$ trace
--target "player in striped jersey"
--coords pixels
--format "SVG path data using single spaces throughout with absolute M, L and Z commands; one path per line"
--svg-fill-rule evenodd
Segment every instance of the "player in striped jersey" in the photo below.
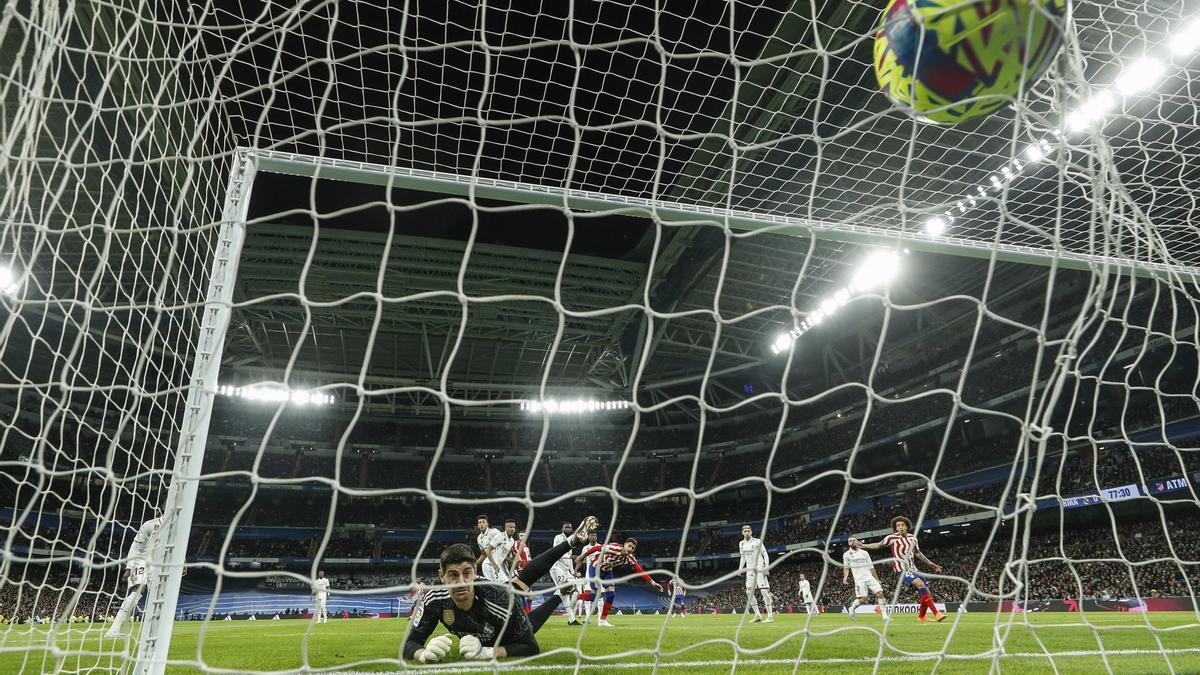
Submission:
M 920 550 L 915 534 L 911 533 L 912 524 L 910 520 L 902 516 L 897 516 L 890 521 L 893 532 L 874 544 L 863 544 L 862 548 L 870 550 L 878 550 L 889 546 L 891 553 L 893 570 L 897 573 L 899 582 L 912 587 L 917 593 L 920 606 L 918 612 L 918 621 L 929 621 L 926 610 L 932 610 L 936 621 L 943 621 L 946 616 L 935 607 L 926 581 L 917 568 L 914 559 L 919 559 L 926 564 L 936 573 L 940 573 L 942 568 L 927 558 Z
M 402 653 L 404 659 L 428 663 L 440 662 L 453 647 L 453 638 L 445 634 L 429 639 L 440 621 L 452 635 L 459 636 L 459 654 L 467 660 L 488 660 L 514 656 L 533 656 L 541 651 L 534 635 L 558 606 L 558 597 L 551 597 L 527 616 L 515 596 L 517 591 L 527 591 L 575 543 L 584 539 L 597 525 L 596 518 L 588 516 L 576 532 L 576 539 L 559 544 L 533 559 L 511 583 L 475 583 L 475 555 L 466 544 L 453 544 L 441 553 L 438 576 L 445 586 L 432 588 L 423 597 L 420 604 L 414 607 Z
M 517 534 L 512 553 L 512 565 L 510 577 L 516 579 L 519 575 L 520 571 L 527 567 L 531 559 L 531 551 L 527 543 L 527 532 L 521 531 Z M 525 596 L 523 600 L 525 614 L 529 614 L 532 610 L 532 596 Z
M 597 626 L 612 627 L 607 618 L 615 599 L 614 569 L 618 567 L 630 566 L 658 591 L 662 592 L 662 587 L 642 568 L 633 555 L 637 547 L 637 540 L 629 537 L 623 545 L 612 542 L 602 545 L 597 545 L 587 549 L 582 554 L 584 558 L 591 558 L 594 562 L 593 566 L 597 569 L 603 592 L 604 603 Z

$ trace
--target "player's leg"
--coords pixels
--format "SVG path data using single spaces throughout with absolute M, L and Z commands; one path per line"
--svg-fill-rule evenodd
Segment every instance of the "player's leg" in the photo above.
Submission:
M 861 595 L 865 597 L 868 592 L 874 593 L 877 604 L 880 608 L 881 618 L 885 621 L 890 620 L 885 595 L 881 585 L 875 578 L 868 578 L 864 585 Z
M 575 579 L 568 566 L 564 565 L 561 560 L 550 569 L 551 577 L 555 586 L 555 592 L 565 610 L 568 624 L 575 624 L 575 606 L 574 589 L 576 588 Z
M 919 602 L 918 620 L 925 620 L 927 610 L 932 610 L 935 619 L 939 622 L 945 620 L 945 615 L 938 610 L 933 602 L 928 586 L 924 580 L 920 575 L 911 572 L 904 575 L 917 593 Z
M 754 616 L 753 622 L 760 622 L 762 619 L 756 595 L 757 583 L 757 574 L 753 572 L 748 572 L 746 576 L 746 587 L 747 603 L 749 608 L 753 610 Z
M 125 621 L 127 621 L 136 609 L 145 586 L 146 568 L 146 561 L 134 560 L 129 563 L 127 567 L 128 591 L 105 637 L 112 638 L 119 637 L 119 632 Z
M 119 636 L 119 631 L 135 610 L 140 600 L 144 587 L 141 583 L 130 587 L 130 588 L 119 609 L 108 632 L 107 637 L 114 638 Z
M 763 622 L 773 622 L 773 597 L 770 590 L 769 579 L 764 575 L 760 575 L 758 590 L 762 595 L 766 610 L 766 617 Z
M 600 617 L 597 623 L 598 626 L 609 627 L 613 625 L 606 620 L 615 601 L 615 583 L 613 580 L 614 575 L 612 571 L 600 571 L 600 578 L 603 591 L 602 596 L 599 600 L 603 602 L 600 611 Z
M 849 618 L 852 622 L 856 622 L 856 610 L 860 605 L 865 604 L 867 595 L 865 585 L 866 583 L 855 581 L 855 597 L 848 608 Z
M 880 608 L 881 617 L 885 622 L 891 619 L 888 609 L 887 602 L 884 592 L 881 589 L 876 592 L 876 601 Z

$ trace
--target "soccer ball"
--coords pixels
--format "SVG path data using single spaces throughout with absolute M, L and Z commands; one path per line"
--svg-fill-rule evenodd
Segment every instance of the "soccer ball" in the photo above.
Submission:
M 1067 0 L 890 0 L 875 38 L 874 49 L 875 72 L 881 90 L 897 104 L 932 122 L 958 122 L 990 114 L 1006 104 L 1024 84 L 1027 89 L 1045 73 L 1061 45 L 1060 27 Z

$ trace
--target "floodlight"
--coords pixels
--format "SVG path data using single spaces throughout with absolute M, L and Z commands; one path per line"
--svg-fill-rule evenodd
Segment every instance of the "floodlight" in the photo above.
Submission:
M 772 346 L 773 352 L 777 354 L 786 350 L 790 347 L 793 341 L 790 335 L 784 332 L 777 337 Z
M 899 266 L 899 258 L 893 251 L 877 251 L 869 256 L 864 262 L 855 278 L 854 284 L 859 290 L 867 291 L 889 282 L 897 275 Z
M 1120 93 L 1127 96 L 1144 91 L 1155 85 L 1162 76 L 1165 70 L 1165 65 L 1158 59 L 1147 57 L 1138 60 L 1129 65 L 1116 79 L 1115 86 Z
M 0 294 L 5 295 L 14 295 L 18 293 L 20 289 L 20 279 L 13 269 L 6 265 L 0 265 Z
M 1081 131 L 1104 117 L 1114 105 L 1114 100 L 1111 92 L 1103 91 L 1095 95 L 1082 105 L 1080 109 L 1070 114 L 1067 118 L 1067 128 L 1072 131 Z
M 1187 56 L 1192 54 L 1200 45 L 1200 19 L 1196 19 L 1185 26 L 1169 40 L 1169 47 L 1172 52 L 1178 56 Z

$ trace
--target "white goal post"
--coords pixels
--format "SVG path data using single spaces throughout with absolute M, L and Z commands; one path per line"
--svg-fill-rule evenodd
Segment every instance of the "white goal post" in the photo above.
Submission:
M 221 360 L 231 316 L 234 286 L 245 233 L 247 214 L 257 168 L 250 152 L 237 152 L 232 159 L 224 206 L 213 253 L 207 295 L 204 300 L 192 374 L 187 386 L 187 399 L 168 489 L 163 507 L 164 526 L 151 564 L 142 631 L 140 635 L 135 672 L 148 675 L 165 672 L 188 545 L 209 431 L 213 399 L 216 395 Z

